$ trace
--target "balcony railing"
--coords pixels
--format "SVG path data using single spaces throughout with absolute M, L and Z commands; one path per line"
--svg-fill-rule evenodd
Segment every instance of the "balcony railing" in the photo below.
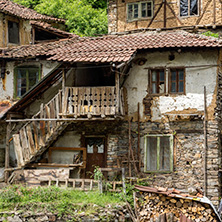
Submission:
M 63 106 L 62 115 L 68 117 L 72 117 L 76 118 L 85 116 L 90 117 L 103 117 L 110 116 L 121 115 L 123 108 L 120 108 L 121 104 L 122 104 L 119 90 L 117 93 L 116 87 L 111 87 L 65 87 L 65 93 L 63 102 Z

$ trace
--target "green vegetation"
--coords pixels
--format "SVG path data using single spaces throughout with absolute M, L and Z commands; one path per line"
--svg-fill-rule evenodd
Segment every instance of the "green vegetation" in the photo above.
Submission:
M 201 34 L 204 34 L 202 35 L 214 37 L 216 38 L 219 38 L 219 34 L 218 33 L 214 33 L 210 31 L 208 31 Z
M 72 32 L 81 36 L 94 36 L 100 34 L 107 34 L 108 27 L 106 7 L 107 9 L 106 0 L 12 0 L 17 3 L 36 10 L 37 12 L 59 18 L 62 18 L 67 20 L 66 24 L 68 28 L 67 32 L 68 31 Z
M 76 211 L 80 212 L 91 213 L 97 210 L 95 206 L 100 207 L 104 207 L 108 205 L 108 204 L 114 207 L 118 204 L 120 205 L 124 203 L 124 201 L 120 194 L 113 194 L 109 192 L 102 194 L 96 191 L 85 192 L 81 191 L 77 191 L 69 189 L 64 189 L 56 187 L 44 187 L 32 188 L 20 186 L 10 186 L 1 190 L 0 191 L 0 212 L 13 210 L 15 208 L 24 212 L 27 210 L 35 211 L 35 213 L 37 209 L 39 212 L 44 211 L 48 211 L 53 213 L 57 213 L 62 216 L 63 215 L 73 215 Z

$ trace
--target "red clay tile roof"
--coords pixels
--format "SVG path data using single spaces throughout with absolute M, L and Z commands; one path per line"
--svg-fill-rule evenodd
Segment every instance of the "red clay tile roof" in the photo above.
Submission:
M 86 37 L 77 37 L 48 43 L 44 43 L 28 46 L 22 46 L 9 49 L 5 49 L 0 57 L 5 58 L 21 58 L 43 56 L 47 56 L 47 60 L 73 62 L 124 62 L 129 60 L 138 50 L 145 49 L 189 48 L 203 48 L 222 47 L 222 40 L 211 37 L 188 33 L 184 31 L 173 31 L 169 32 L 160 32 L 162 33 L 155 32 L 137 33 L 137 34 L 117 36 L 117 35 L 108 36 L 92 38 Z
M 50 32 L 52 32 L 56 34 L 65 36 L 66 37 L 77 37 L 77 35 L 55 28 L 50 24 L 45 22 L 39 21 L 32 20 L 34 21 L 30 21 L 30 24 L 35 27 L 46 30 Z
M 21 5 L 15 3 L 9 0 L 0 0 L 0 12 L 2 12 L 6 14 L 13 15 L 24 19 L 41 20 L 47 21 L 60 22 L 64 23 L 65 21 L 64 19 L 60 19 L 49 16 L 44 15 L 40 14 L 33 10 L 25 7 Z

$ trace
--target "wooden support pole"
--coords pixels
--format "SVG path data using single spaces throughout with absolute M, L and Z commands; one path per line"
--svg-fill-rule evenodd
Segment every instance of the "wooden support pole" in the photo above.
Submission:
M 125 168 L 122 168 L 122 181 L 123 185 L 122 183 L 123 189 L 124 194 L 126 194 L 126 189 L 125 176 Z
M 139 164 L 139 172 L 141 169 L 141 159 L 140 156 L 141 155 L 140 151 L 141 153 L 140 148 L 140 103 L 138 103 L 138 143 L 137 152 Z
M 6 130 L 6 140 L 5 155 L 5 167 L 6 169 L 10 168 L 10 142 L 9 142 L 11 130 L 11 125 L 10 121 L 7 125 Z M 9 171 L 5 171 L 5 183 L 7 183 L 9 176 Z
M 65 100 L 64 102 L 65 98 L 65 91 L 66 79 L 65 70 L 63 67 L 62 74 L 62 103 L 64 106 Z
M 216 24 L 216 0 L 213 0 L 213 24 Z
M 102 181 L 102 177 L 100 177 L 99 180 L 98 184 L 99 188 L 99 192 L 102 193 L 103 193 L 103 186 Z
M 131 153 L 131 121 L 129 116 L 128 125 L 129 129 L 128 136 L 129 142 L 128 157 L 128 163 L 129 177 L 131 177 L 132 176 L 131 171 L 131 163 L 130 159 Z
M 166 24 L 167 20 L 166 15 L 166 0 L 163 0 L 164 4 L 164 28 L 166 28 Z
M 115 76 L 115 80 L 116 94 L 116 114 L 119 114 L 120 100 L 120 88 L 119 84 L 120 86 L 119 81 L 119 73 L 116 72 Z
M 204 196 L 207 196 L 207 146 L 208 148 L 207 139 L 207 123 L 208 119 L 207 114 L 207 105 L 206 90 L 206 86 L 204 86 Z

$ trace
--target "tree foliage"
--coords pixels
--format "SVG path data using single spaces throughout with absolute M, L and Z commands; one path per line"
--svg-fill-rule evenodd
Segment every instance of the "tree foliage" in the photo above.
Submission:
M 81 36 L 94 36 L 100 34 L 107 34 L 107 21 L 106 4 L 106 0 L 13 0 L 16 2 L 25 6 L 36 10 L 37 12 L 59 18 L 63 18 L 67 20 L 66 24 L 68 29 L 67 31 L 72 32 Z

